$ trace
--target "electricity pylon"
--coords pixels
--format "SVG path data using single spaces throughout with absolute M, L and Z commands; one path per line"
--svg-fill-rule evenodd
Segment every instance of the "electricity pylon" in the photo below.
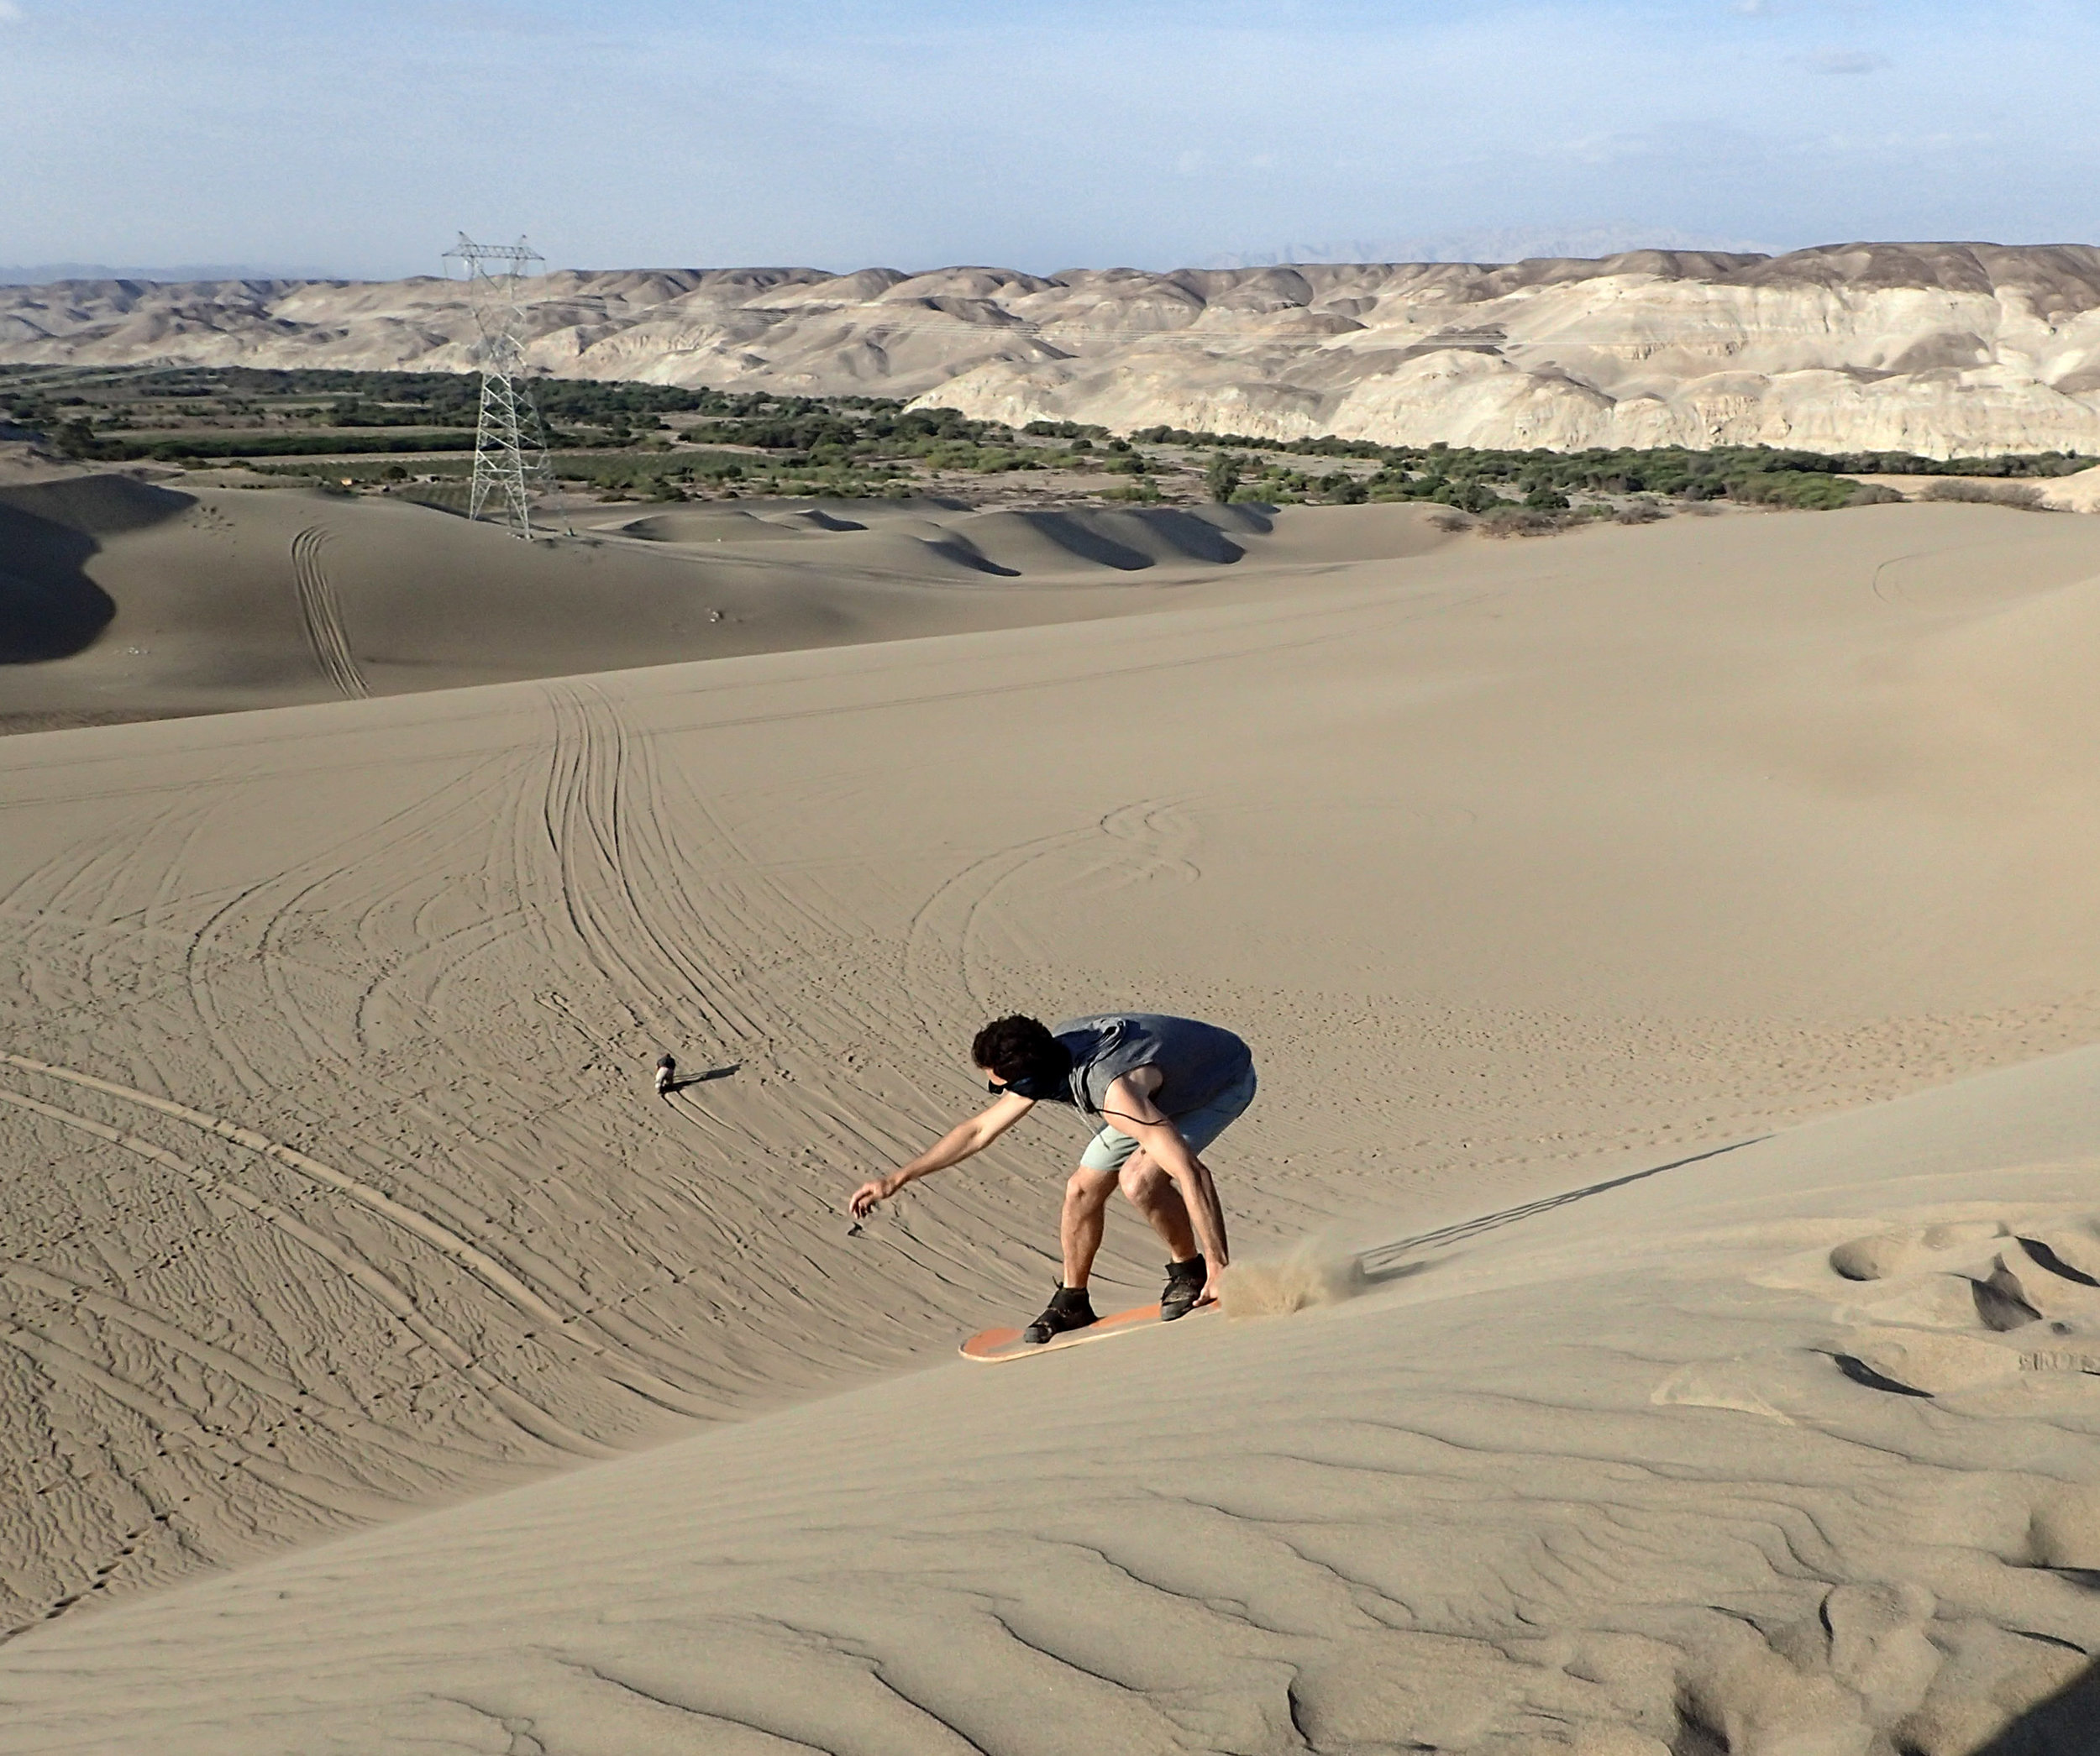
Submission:
M 523 285 L 530 264 L 544 260 L 521 238 L 515 245 L 477 245 L 463 233 L 445 259 L 460 261 L 465 272 L 470 303 L 480 338 L 477 352 L 482 380 L 468 516 L 478 520 L 491 498 L 501 500 L 505 523 L 513 534 L 528 540 L 533 537 L 528 488 L 551 492 L 554 485 L 545 453 L 543 426 L 523 369 Z

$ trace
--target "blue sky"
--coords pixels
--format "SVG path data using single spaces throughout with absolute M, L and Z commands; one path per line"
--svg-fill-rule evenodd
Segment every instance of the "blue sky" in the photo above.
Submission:
M 2100 131 L 2089 83 L 2100 62 L 2100 6 L 2089 0 L 0 0 L 0 263 L 302 265 L 354 275 L 433 272 L 454 233 L 530 238 L 555 265 L 1176 265 L 1354 245 L 1567 234 L 1793 245 L 1857 239 L 2100 239 Z

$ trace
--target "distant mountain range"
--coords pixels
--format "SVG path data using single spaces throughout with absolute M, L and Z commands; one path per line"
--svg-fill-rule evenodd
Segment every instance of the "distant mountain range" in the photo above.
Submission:
M 1624 220 L 1572 226 L 1469 229 L 1404 238 L 1362 239 L 1321 243 L 1293 242 L 1266 250 L 1243 250 L 1215 256 L 1205 266 L 1238 267 L 1309 264 L 1422 263 L 1509 263 L 1539 257 L 1599 259 L 1639 249 L 1772 254 L 1764 244 L 1746 239 L 1654 228 Z
M 1821 450 L 1904 449 L 1935 456 L 2059 449 L 2100 454 L 2100 248 L 1856 243 L 1784 254 L 1651 249 L 1596 258 L 1537 257 L 1512 263 L 1291 264 L 1175 271 L 1078 270 L 1047 277 L 990 267 L 839 274 L 809 268 L 563 271 L 531 283 L 529 361 L 551 374 L 788 392 L 893 395 L 1000 420 L 1073 419 L 1125 430 L 1159 423 L 1281 438 L 1327 433 L 1393 443 L 1530 448 L 1764 443 Z M 433 276 L 382 283 L 256 278 L 152 284 L 121 278 L 0 290 L 0 360 L 470 370 L 473 327 L 459 286 Z

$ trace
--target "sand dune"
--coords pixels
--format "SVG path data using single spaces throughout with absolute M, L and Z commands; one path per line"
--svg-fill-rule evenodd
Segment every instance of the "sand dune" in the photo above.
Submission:
M 1768 443 L 1826 450 L 1903 449 L 1935 456 L 2053 449 L 2100 452 L 2100 254 L 2090 246 L 1845 244 L 1770 256 L 1665 249 L 1509 264 L 1310 264 L 1209 270 L 1079 270 L 1046 277 L 984 267 L 836 275 L 805 268 L 550 274 L 534 286 L 528 359 L 559 375 L 806 393 L 896 395 L 1010 422 L 1067 417 L 1126 430 L 1159 423 L 1285 439 L 1329 433 L 1388 443 L 1509 448 Z M 391 284 L 252 281 L 165 286 L 123 280 L 0 289 L 0 361 L 467 370 L 475 331 L 458 285 L 420 277 Z
M 2080 1680 L 2099 1637 L 2100 1493 L 2089 1458 L 2100 1332 L 2094 1172 L 2100 1168 L 2100 1051 L 2089 1051 L 1601 1187 L 1588 1198 L 1373 1254 L 1367 1297 L 1291 1319 L 1215 1319 L 999 1372 L 954 1367 L 735 1427 L 20 1640 L 0 1660 L 13 1748 L 162 1750 L 486 1748 L 896 1751 L 1467 1750 L 1971 1753 L 2025 1716 L 2035 1751 L 2087 1748 L 2100 1695 Z
M 1093 1749 L 1966 1751 L 2074 1676 L 2096 1647 L 2090 1449 L 2100 1130 L 2089 1051 L 2100 1018 L 2093 700 L 2076 663 L 2100 605 L 2100 540 L 2089 522 L 1965 505 L 1596 528 L 1534 545 L 1448 541 L 1384 507 L 1312 509 L 1273 529 L 1089 525 L 1085 540 L 1245 550 L 1111 577 L 1207 584 L 1147 595 L 1141 613 L 13 738 L 0 746 L 0 1185 L 7 1513 L 0 1749 Z M 1221 1318 L 990 1372 L 952 1360 L 959 1335 L 1040 1303 L 1069 1132 L 1043 1117 L 848 1236 L 837 1203 L 982 1097 L 962 1049 L 988 1013 L 1138 1003 L 1219 1018 L 1256 1044 L 1263 1095 L 1215 1156 L 1242 1255 L 1348 1245 L 1373 1283 L 1361 1296 L 1273 1320 Z M 1109 1297 L 1154 1289 L 1156 1247 L 1119 1215 L 1102 1270 Z M 606 540 L 601 567 L 693 565 L 677 527 Z M 1011 560 L 1050 534 L 990 519 L 969 540 Z M 894 535 L 871 526 L 763 543 L 795 555 Z M 697 1081 L 659 1101 L 647 1073 L 668 1046 Z
M 171 490 L 113 474 L 0 488 L 0 726 L 20 729 L 352 698 L 522 678 L 1116 614 L 1148 607 L 1118 576 L 1144 573 L 1147 584 L 1187 583 L 1192 567 L 1215 572 L 1273 528 L 1269 515 L 1247 508 L 984 515 L 942 505 L 698 506 L 589 520 L 579 535 L 522 544 L 498 530 L 409 502 L 292 491 Z M 1398 521 L 1328 521 L 1337 543 L 1399 553 L 1437 541 L 1414 508 Z

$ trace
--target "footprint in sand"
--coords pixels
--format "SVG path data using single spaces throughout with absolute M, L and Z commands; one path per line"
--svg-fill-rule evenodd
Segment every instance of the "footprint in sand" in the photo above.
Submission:
M 1829 1271 L 1857 1292 L 1834 1313 L 1847 1345 L 1832 1356 L 1852 1381 L 1882 1391 L 1935 1397 L 2012 1381 L 2026 1374 L 2100 1375 L 2100 1234 L 2091 1221 L 2061 1216 L 2012 1223 L 1971 1221 L 1886 1230 L 1845 1240 L 1827 1253 Z

